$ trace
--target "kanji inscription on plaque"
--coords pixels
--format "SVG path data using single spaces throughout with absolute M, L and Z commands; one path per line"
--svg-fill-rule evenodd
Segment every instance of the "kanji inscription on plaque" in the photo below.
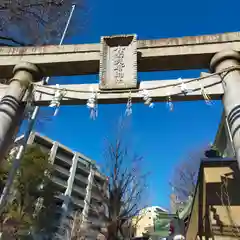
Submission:
M 117 89 L 136 88 L 137 86 L 137 44 L 136 35 L 118 35 L 120 36 L 103 37 L 101 38 L 100 61 L 100 70 L 99 74 L 100 82 L 100 89 L 105 90 Z

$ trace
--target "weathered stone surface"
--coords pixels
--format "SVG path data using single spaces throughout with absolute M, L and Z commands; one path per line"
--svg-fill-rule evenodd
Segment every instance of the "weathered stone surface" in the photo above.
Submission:
M 137 88 L 137 44 L 136 35 L 120 35 L 122 36 L 103 37 L 101 38 L 100 59 L 100 70 L 99 74 L 100 80 L 100 88 L 105 90 L 110 89 L 116 89 Z
M 191 91 L 186 94 L 182 94 L 180 85 L 174 87 L 168 88 L 163 87 L 167 85 L 172 85 L 179 84 L 179 80 L 151 80 L 149 81 L 143 81 L 139 84 L 138 89 L 141 90 L 150 88 L 154 89 L 148 91 L 149 97 L 151 97 L 153 102 L 166 102 L 167 96 L 171 95 L 172 101 L 180 101 L 199 100 L 203 100 L 203 98 L 199 83 L 198 81 L 193 81 L 187 84 L 188 90 L 195 89 L 195 91 Z M 91 89 L 98 90 L 98 84 L 70 84 L 68 85 L 60 85 L 61 88 L 68 90 L 74 90 L 74 92 L 68 91 L 63 99 L 62 98 L 61 105 L 74 105 L 76 104 L 81 105 L 85 105 L 87 101 L 91 96 L 91 92 L 86 92 Z M 210 97 L 215 100 L 222 98 L 223 93 L 223 89 L 222 85 L 221 80 L 218 76 L 213 76 L 208 78 L 201 80 L 201 84 L 205 86 L 205 90 Z M 102 92 L 98 94 L 98 104 L 107 104 L 126 103 L 129 97 L 129 90 L 126 89 L 124 92 L 119 93 L 115 91 L 111 92 Z M 44 106 L 49 105 L 52 99 L 52 95 L 54 94 L 54 89 L 46 88 L 43 86 L 39 85 L 35 87 L 35 104 L 37 105 Z M 132 90 L 131 97 L 133 103 L 141 102 L 142 104 L 144 101 L 143 96 L 140 95 L 139 92 Z M 7 85 L 0 85 L 0 99 L 4 94 L 7 88 Z M 189 81 L 191 79 L 182 79 L 183 82 Z M 84 92 L 77 92 L 78 89 Z M 40 92 L 45 92 L 42 94 L 38 93 Z
M 158 71 L 184 69 L 194 69 L 209 68 L 209 63 L 214 54 L 224 49 L 231 49 L 240 52 L 240 32 L 233 32 L 233 33 L 188 37 L 162 39 L 156 40 L 141 40 L 137 41 L 138 62 L 138 71 Z M 45 46 L 37 47 L 11 47 L 13 48 L 4 47 L 0 48 L 0 66 L 1 78 L 11 77 L 13 68 L 21 61 L 36 63 L 44 72 L 44 76 L 59 76 L 74 75 L 95 74 L 99 74 L 100 44 L 82 44 L 80 45 Z

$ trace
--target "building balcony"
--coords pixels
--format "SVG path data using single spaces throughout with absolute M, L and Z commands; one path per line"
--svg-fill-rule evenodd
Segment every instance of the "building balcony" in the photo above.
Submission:
M 84 207 L 84 200 L 80 200 L 76 198 L 78 197 L 75 197 L 71 196 L 72 204 L 74 205 L 78 207 L 76 208 L 80 208 L 83 209 Z
M 56 157 L 55 161 L 58 160 L 58 161 L 62 161 L 65 166 L 66 164 L 67 169 L 68 167 L 69 169 L 72 164 L 72 158 L 69 157 L 69 158 L 58 152 L 57 152 L 56 156 L 55 159 Z
M 88 177 L 86 177 L 76 173 L 75 175 L 75 179 L 74 180 L 79 186 L 86 187 L 88 183 Z
M 51 150 L 53 143 L 54 142 L 50 139 L 46 137 L 42 136 L 37 133 L 36 133 L 34 137 L 34 141 L 32 141 L 41 147 L 43 151 L 46 150 L 44 151 L 49 152 Z
M 91 205 L 89 209 L 89 211 L 88 215 L 89 213 L 88 217 L 91 218 L 99 218 L 99 213 L 93 205 Z
M 91 193 L 91 198 L 92 198 L 98 201 L 102 201 L 103 199 L 103 197 L 100 192 L 96 192 L 92 190 Z
M 65 181 L 59 178 L 60 177 L 52 176 L 51 178 L 52 180 L 57 186 L 61 191 L 61 192 L 66 190 L 67 185 L 67 181 Z
M 39 144 L 37 145 L 40 147 L 41 151 L 43 151 L 44 153 L 48 153 L 52 150 L 51 149 L 52 146 L 47 147 L 43 145 Z
M 73 184 L 73 186 L 72 190 L 78 195 L 82 196 L 82 198 L 85 198 L 86 193 L 86 189 L 76 186 L 76 184 Z
M 77 173 L 84 176 L 88 177 L 89 173 L 90 173 L 90 169 L 86 166 L 83 164 L 79 162 L 78 162 L 76 170 L 76 174 Z
M 104 181 L 106 181 L 106 176 L 97 171 L 95 171 L 94 174 L 94 176 L 98 182 L 101 182 L 103 184 Z
M 54 165 L 54 169 L 55 173 L 54 175 L 56 175 L 60 178 L 62 178 L 66 180 L 69 178 L 70 173 L 67 169 L 57 165 Z
M 95 180 L 97 179 L 94 179 L 93 182 L 92 187 L 92 191 L 96 193 L 97 194 L 99 194 L 107 190 L 107 188 L 108 187 L 104 186 L 104 182 L 99 182 Z

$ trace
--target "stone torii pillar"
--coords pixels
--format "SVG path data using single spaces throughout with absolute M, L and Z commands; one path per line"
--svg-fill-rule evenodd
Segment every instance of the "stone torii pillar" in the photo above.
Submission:
M 231 70 L 227 72 L 220 74 L 223 81 L 224 94 L 222 99 L 224 107 L 225 112 L 233 140 L 233 144 L 234 146 L 235 152 L 239 167 L 240 167 L 240 54 L 238 52 L 231 50 L 224 50 L 214 55 L 212 59 L 210 64 L 210 68 L 212 72 L 216 72 L 231 67 L 239 67 L 238 69 Z
M 7 90 L 5 94 L 0 103 L 0 163 L 1 163 L 14 139 L 16 133 L 22 121 L 25 108 L 25 104 L 22 101 L 27 91 L 27 90 L 31 91 L 29 87 L 32 82 L 40 81 L 41 77 L 39 69 L 33 64 L 24 62 L 15 66 L 13 70 L 13 78 L 9 80 L 9 85 Z

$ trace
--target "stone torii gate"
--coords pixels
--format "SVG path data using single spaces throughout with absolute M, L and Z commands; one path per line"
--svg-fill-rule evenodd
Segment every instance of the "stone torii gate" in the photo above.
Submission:
M 98 104 L 126 103 L 131 93 L 131 102 L 138 102 L 143 101 L 139 94 L 140 90 L 148 89 L 148 93 L 153 102 L 165 101 L 170 95 L 172 101 L 203 100 L 202 89 L 199 84 L 204 87 L 213 100 L 223 99 L 224 110 L 228 120 L 238 162 L 240 163 L 240 46 L 240 32 L 220 34 L 192 37 L 174 38 L 155 40 L 137 40 L 135 35 L 130 35 L 106 37 L 102 37 L 100 44 L 88 44 L 74 45 L 27 47 L 6 47 L 0 48 L 0 68 L 1 78 L 11 78 L 6 85 L 0 85 L 0 161 L 2 160 L 14 138 L 22 119 L 26 101 L 29 94 L 34 89 L 35 105 L 42 106 L 49 105 L 55 92 L 53 88 L 41 85 L 41 79 L 45 76 L 57 76 L 84 75 L 100 73 L 100 84 L 85 84 L 61 85 L 60 87 L 67 90 L 61 102 L 62 105 L 85 104 L 92 94 L 91 89 L 98 92 Z M 171 80 L 137 81 L 137 72 L 163 71 L 170 70 L 182 70 L 184 69 L 210 69 L 212 73 L 216 72 L 220 74 L 211 75 L 203 73 L 204 78 L 198 81 L 191 81 L 191 79 L 183 79 L 189 89 L 193 89 L 193 91 L 183 93 L 180 89 L 178 80 Z M 31 84 L 36 82 L 40 84 Z

